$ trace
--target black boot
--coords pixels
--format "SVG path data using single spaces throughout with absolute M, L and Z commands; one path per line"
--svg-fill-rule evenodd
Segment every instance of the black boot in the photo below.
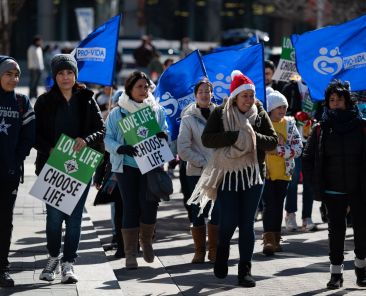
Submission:
M 361 287 L 366 287 L 366 268 L 359 268 L 355 267 L 355 272 L 357 279 L 356 284 Z
M 341 273 L 331 273 L 331 277 L 329 282 L 327 284 L 327 288 L 330 289 L 338 289 L 342 287 L 343 285 L 343 274 Z
M 9 272 L 5 271 L 0 271 L 0 287 L 14 287 L 14 281 L 10 276 Z
M 254 279 L 252 278 L 251 273 L 251 262 L 239 262 L 238 269 L 238 285 L 244 287 L 255 287 L 256 285 L 256 283 Z
M 121 230 L 120 232 L 119 230 L 119 236 L 117 233 L 116 237 L 117 249 L 115 254 L 114 255 L 114 256 L 116 259 L 125 258 L 124 247 L 123 239 Z
M 217 249 L 216 260 L 214 266 L 214 273 L 216 277 L 222 279 L 226 277 L 228 273 L 228 264 L 229 252 L 230 246 L 228 245 L 223 246 L 223 245 L 219 243 Z

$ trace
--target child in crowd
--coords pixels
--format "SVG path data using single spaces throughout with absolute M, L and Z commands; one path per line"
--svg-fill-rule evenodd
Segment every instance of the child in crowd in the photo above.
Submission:
M 264 206 L 263 213 L 263 226 L 264 230 L 263 237 L 263 253 L 267 255 L 272 255 L 277 251 L 281 251 L 280 241 L 281 235 L 281 228 L 284 200 L 287 194 L 288 188 L 295 165 L 294 158 L 301 156 L 303 146 L 299 132 L 296 127 L 294 118 L 285 116 L 288 106 L 287 100 L 284 95 L 277 91 L 272 91 L 267 96 L 267 110 L 275 130 L 279 139 L 276 149 L 267 153 L 266 158 L 267 173 L 262 196 Z

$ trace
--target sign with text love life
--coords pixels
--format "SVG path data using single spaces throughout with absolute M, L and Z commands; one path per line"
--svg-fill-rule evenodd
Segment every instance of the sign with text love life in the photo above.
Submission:
M 286 37 L 283 38 L 282 47 L 282 51 L 281 55 L 280 60 L 273 76 L 272 79 L 276 81 L 283 81 L 287 82 L 291 79 L 290 78 L 296 75 L 297 76 L 299 75 L 296 68 L 295 57 L 295 51 L 292 45 L 291 40 L 290 38 Z
M 138 150 L 138 154 L 134 158 L 142 174 L 143 174 L 157 167 L 161 166 L 174 158 L 166 140 L 158 137 L 155 135 L 161 130 L 153 112 L 149 106 L 128 115 L 120 120 L 118 124 L 122 131 L 125 139 L 128 144 L 133 146 Z
M 30 194 L 41 200 L 47 204 L 54 207 L 70 216 L 91 179 L 93 174 L 103 157 L 102 154 L 88 147 L 84 147 L 78 152 L 73 151 L 75 140 L 63 134 L 62 134 L 59 139 L 48 160 L 30 191 Z

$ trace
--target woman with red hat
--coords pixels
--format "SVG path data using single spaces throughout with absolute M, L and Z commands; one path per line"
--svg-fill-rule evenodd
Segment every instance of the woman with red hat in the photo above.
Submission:
M 253 287 L 257 284 L 251 275 L 251 263 L 255 240 L 254 231 L 254 218 L 262 188 L 264 173 L 264 163 L 265 151 L 271 151 L 276 147 L 278 139 L 270 120 L 267 114 L 255 96 L 255 86 L 251 79 L 245 76 L 239 71 L 235 70 L 232 74 L 232 82 L 230 88 L 230 95 L 226 103 L 216 108 L 210 116 L 202 135 L 202 143 L 209 148 L 214 148 L 213 155 L 203 172 L 191 197 L 192 203 L 199 204 L 202 209 L 210 200 L 218 200 L 219 218 L 219 235 L 214 272 L 216 277 L 223 278 L 227 277 L 230 242 L 236 228 L 239 227 L 239 247 L 240 259 L 238 269 L 238 285 L 245 287 Z

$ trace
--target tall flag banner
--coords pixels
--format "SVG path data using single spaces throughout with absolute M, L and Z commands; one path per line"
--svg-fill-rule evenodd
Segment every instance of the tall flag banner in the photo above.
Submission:
M 258 38 L 256 35 L 254 35 L 245 41 L 239 44 L 228 46 L 218 47 L 213 49 L 212 52 L 219 52 L 227 50 L 238 50 L 249 47 L 253 45 L 255 45 L 259 43 Z
M 75 50 L 75 58 L 77 61 L 79 73 L 78 77 L 78 81 L 110 86 L 113 84 L 113 78 L 115 71 L 115 65 L 117 49 L 119 34 L 121 15 L 117 15 L 107 21 L 107 22 L 100 26 L 87 36 L 78 46 Z
M 51 154 L 30 191 L 30 194 L 51 206 L 69 215 L 71 215 L 80 198 L 86 189 L 96 169 L 103 158 L 102 154 L 86 146 L 78 152 L 73 151 L 75 140 L 63 134 L 62 133 Z
M 296 52 L 296 62 L 297 68 L 300 74 L 309 87 L 311 98 L 317 100 L 323 100 L 325 90 L 330 81 L 337 79 L 343 81 L 350 81 L 352 91 L 366 90 L 366 15 L 360 17 L 342 24 L 307 32 L 301 35 L 292 35 L 291 40 Z
M 137 154 L 134 158 L 142 174 L 143 174 L 155 168 L 163 165 L 174 158 L 166 140 L 157 137 L 156 134 L 161 131 L 161 130 L 152 110 L 149 106 L 138 111 L 131 113 L 119 121 L 118 124 L 123 133 L 127 143 L 134 146 L 137 150 Z
M 296 75 L 297 76 L 298 75 L 296 67 L 295 58 L 295 51 L 292 45 L 291 40 L 290 38 L 286 37 L 284 37 L 282 43 L 282 51 L 279 63 L 273 75 L 272 79 L 276 81 L 282 81 L 287 82 L 291 79 L 290 78 Z
M 264 52 L 263 43 L 262 45 L 261 43 L 250 47 L 238 50 L 228 50 L 210 54 L 203 56 L 203 62 L 208 75 L 209 80 L 213 83 L 214 91 L 215 103 L 221 104 L 224 98 L 230 96 L 231 72 L 234 70 L 240 70 L 243 74 L 247 76 L 254 82 L 256 89 L 256 97 L 265 104 Z
M 91 7 L 85 7 L 81 8 L 75 8 L 75 13 L 76 15 L 79 32 L 80 38 L 81 40 L 86 38 L 93 30 L 94 26 L 94 9 Z
M 206 71 L 203 64 L 201 56 L 198 50 L 194 51 L 183 59 L 172 65 L 161 75 L 154 93 L 156 100 L 166 109 L 167 119 L 171 140 L 174 141 L 177 137 L 179 132 L 180 118 L 181 111 L 188 105 L 195 100 L 194 93 L 194 87 L 198 81 L 206 77 L 207 77 Z

